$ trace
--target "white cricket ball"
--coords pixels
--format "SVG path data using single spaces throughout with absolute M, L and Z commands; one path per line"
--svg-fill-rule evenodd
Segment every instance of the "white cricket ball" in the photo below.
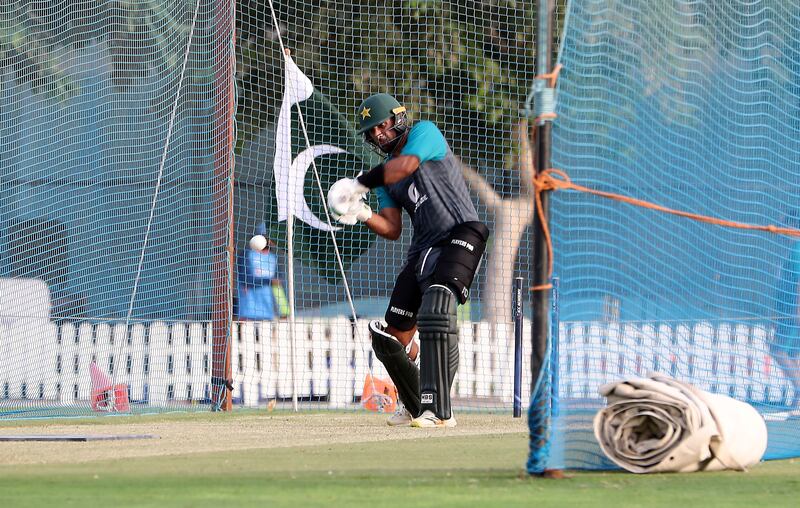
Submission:
M 250 239 L 249 244 L 250 248 L 257 251 L 260 251 L 267 247 L 268 242 L 266 238 L 262 235 L 255 235 Z

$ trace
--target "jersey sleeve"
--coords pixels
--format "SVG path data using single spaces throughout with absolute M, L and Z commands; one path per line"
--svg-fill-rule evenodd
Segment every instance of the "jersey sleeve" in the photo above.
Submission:
M 392 199 L 387 190 L 384 186 L 374 188 L 378 201 L 378 211 L 382 210 L 386 208 L 400 208 L 398 204 Z
M 421 163 L 431 160 L 441 160 L 446 156 L 447 150 L 447 144 L 443 135 L 436 125 L 429 121 L 422 121 L 415 124 L 411 130 L 407 141 L 401 152 L 402 155 L 413 155 L 418 157 Z

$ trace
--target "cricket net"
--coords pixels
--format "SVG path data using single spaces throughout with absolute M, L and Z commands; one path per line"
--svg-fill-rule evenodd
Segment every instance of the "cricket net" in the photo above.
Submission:
M 794 34 L 798 26 L 797 2 L 605 1 L 571 1 L 560 50 L 561 71 L 553 146 L 553 166 L 564 170 L 575 184 L 655 203 L 670 208 L 742 223 L 797 228 L 798 161 L 798 108 L 800 96 L 800 46 Z M 770 433 L 766 458 L 796 456 L 800 451 L 797 431 L 800 378 L 796 324 L 798 287 L 797 238 L 706 224 L 578 192 L 554 192 L 552 207 L 555 269 L 561 279 L 561 327 L 558 339 L 558 390 L 563 461 L 569 467 L 593 468 L 609 466 L 591 434 L 591 418 L 602 402 L 596 387 L 621 378 L 659 372 L 753 404 L 766 418 Z
M 231 266 L 227 255 L 234 110 L 233 2 L 196 0 L 118 2 L 91 0 L 78 2 L 4 2 L 0 8 L 0 163 L 2 167 L 0 193 L 2 257 L 0 264 L 0 418 L 81 414 L 95 410 L 122 411 L 151 407 L 183 407 L 190 401 L 207 406 L 221 393 L 211 380 L 224 372 L 229 297 L 226 280 Z M 189 371 L 188 382 L 175 382 L 175 374 Z
M 169 0 L 124 2 L 94 0 L 56 3 L 6 2 L 0 9 L 0 51 L 3 59 L 0 136 L 2 229 L 0 363 L 0 418 L 86 414 L 97 408 L 114 411 L 223 407 L 228 384 L 235 405 L 296 404 L 298 408 L 359 409 L 367 374 L 386 377 L 372 355 L 365 324 L 382 316 L 412 234 L 408 220 L 400 242 L 378 240 L 362 226 L 338 229 L 326 216 L 321 197 L 334 180 L 368 169 L 379 160 L 354 133 L 356 105 L 373 92 L 392 92 L 408 109 L 412 121 L 434 120 L 461 161 L 480 215 L 494 232 L 486 261 L 473 286 L 470 304 L 460 307 L 461 365 L 454 392 L 456 410 L 511 410 L 513 366 L 512 282 L 517 275 L 527 279 L 528 226 L 531 221 L 531 150 L 522 109 L 533 77 L 532 6 L 521 2 L 387 1 L 283 1 Z M 268 237 L 278 258 L 266 292 L 272 293 L 273 317 L 242 319 L 240 291 L 249 238 L 258 232 Z M 287 96 L 287 77 L 311 84 L 308 96 Z M 523 368 L 523 398 L 528 397 L 530 372 Z

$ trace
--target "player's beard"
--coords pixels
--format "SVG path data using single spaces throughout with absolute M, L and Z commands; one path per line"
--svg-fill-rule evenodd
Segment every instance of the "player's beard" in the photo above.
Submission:
M 367 146 L 378 155 L 383 156 L 391 155 L 401 142 L 404 142 L 411 128 L 405 125 L 398 126 L 396 125 L 390 128 L 396 132 L 397 132 L 397 136 L 390 140 L 382 144 L 377 140 L 373 139 L 371 135 L 365 133 L 364 140 Z
M 398 134 L 396 137 L 389 141 L 378 146 L 381 151 L 388 155 L 393 153 L 402 141 L 404 141 L 410 129 L 404 128 L 401 130 L 396 127 L 392 127 Z

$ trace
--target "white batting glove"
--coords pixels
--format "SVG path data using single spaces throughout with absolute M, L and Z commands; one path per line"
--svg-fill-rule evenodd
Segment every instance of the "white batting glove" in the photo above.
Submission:
M 331 210 L 331 214 L 334 219 L 341 224 L 346 225 L 354 225 L 358 222 L 357 218 L 353 215 L 339 215 L 332 211 Z
M 343 216 L 352 213 L 358 203 L 363 201 L 365 194 L 370 190 L 355 179 L 340 179 L 331 186 L 327 195 L 329 209 L 334 213 Z
M 361 184 L 356 179 L 340 179 L 331 186 L 328 193 L 328 206 L 334 219 L 343 224 L 348 225 L 353 225 L 359 222 L 364 222 L 368 220 L 372 217 L 373 213 L 364 200 L 369 189 Z
M 369 220 L 373 216 L 373 212 L 366 202 L 362 202 L 361 209 L 355 214 L 356 219 L 360 222 L 365 222 Z
M 373 212 L 369 206 L 361 200 L 353 206 L 346 214 L 340 215 L 332 210 L 330 211 L 334 219 L 343 224 L 349 225 L 353 225 L 359 222 L 365 222 L 371 218 L 373 214 Z

